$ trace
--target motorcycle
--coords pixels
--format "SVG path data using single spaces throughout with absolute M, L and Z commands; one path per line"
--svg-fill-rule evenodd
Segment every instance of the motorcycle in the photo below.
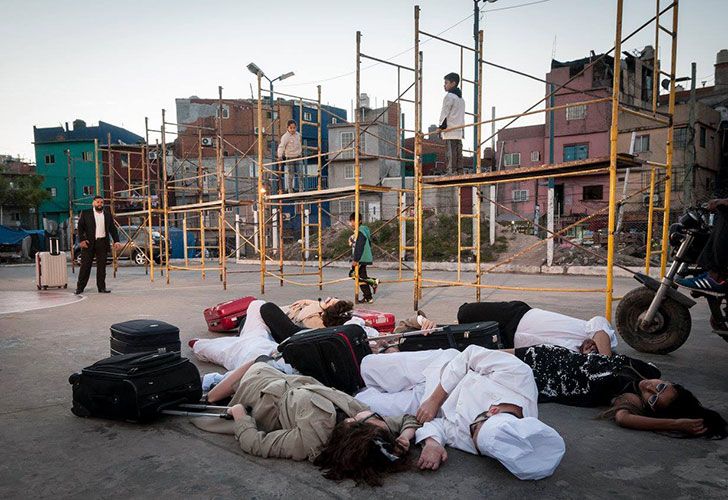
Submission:
M 691 319 L 690 310 L 697 302 L 679 291 L 676 279 L 701 274 L 705 271 L 697 265 L 698 258 L 710 236 L 712 225 L 712 216 L 704 207 L 689 208 L 669 229 L 669 240 L 673 261 L 664 277 L 659 281 L 641 273 L 636 273 L 633 277 L 643 285 L 632 290 L 623 297 L 616 310 L 616 329 L 629 345 L 642 353 L 666 354 L 677 349 L 685 343 L 691 331 Z M 712 331 L 728 342 L 728 295 L 713 292 L 689 290 L 692 298 L 705 298 L 710 306 Z

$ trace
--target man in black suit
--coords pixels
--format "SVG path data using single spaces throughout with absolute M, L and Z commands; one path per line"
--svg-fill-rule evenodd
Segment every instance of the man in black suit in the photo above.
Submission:
M 81 249 L 81 264 L 75 294 L 82 294 L 89 279 L 94 256 L 96 258 L 97 266 L 96 280 L 99 293 L 110 293 L 105 284 L 106 270 L 106 261 L 109 250 L 109 235 L 113 239 L 115 248 L 119 249 L 122 245 L 119 241 L 118 232 L 110 210 L 104 207 L 104 200 L 100 195 L 93 198 L 93 209 L 81 211 L 78 222 L 78 233 Z

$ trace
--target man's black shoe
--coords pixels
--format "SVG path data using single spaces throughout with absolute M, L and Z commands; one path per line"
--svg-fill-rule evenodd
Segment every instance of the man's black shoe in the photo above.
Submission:
M 74 295 L 81 295 L 83 292 L 83 290 L 79 290 L 77 289 L 74 291 Z
M 101 293 L 111 293 L 111 290 L 107 289 L 99 289 L 98 292 Z

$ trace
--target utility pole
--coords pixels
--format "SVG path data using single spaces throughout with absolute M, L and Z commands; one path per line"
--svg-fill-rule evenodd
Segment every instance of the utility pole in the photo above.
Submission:
M 683 185 L 686 205 L 691 206 L 695 203 L 694 194 L 695 167 L 696 161 L 695 126 L 696 122 L 696 62 L 691 62 L 691 85 L 689 101 L 689 129 L 687 148 L 684 165 L 686 172 L 683 181 Z
M 473 112 L 475 115 L 478 108 L 479 85 L 481 85 L 479 71 L 479 61 L 482 56 L 479 50 L 479 21 L 480 13 L 479 0 L 473 0 L 474 6 L 474 19 L 473 28 L 474 50 L 474 95 L 473 101 L 474 103 Z M 477 132 L 478 128 L 477 126 L 473 128 L 473 172 L 477 172 L 477 156 L 480 150 L 478 136 Z M 461 75 L 462 80 L 463 75 Z

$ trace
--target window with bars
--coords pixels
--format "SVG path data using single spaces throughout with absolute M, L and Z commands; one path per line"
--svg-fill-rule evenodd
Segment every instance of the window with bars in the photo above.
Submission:
M 586 105 L 579 105 L 575 106 L 571 106 L 566 108 L 566 120 L 580 120 L 585 119 L 586 115 Z
M 505 167 L 506 166 L 519 166 L 520 164 L 520 153 L 505 153 L 503 158 Z
M 228 119 L 229 117 L 229 108 L 223 106 L 222 111 L 222 118 L 224 119 Z M 217 119 L 220 115 L 220 108 L 216 106 L 216 111 L 215 115 Z
M 531 154 L 531 162 L 539 162 L 541 158 L 540 157 L 540 152 L 538 151 L 532 151 Z
M 303 120 L 305 121 L 312 122 L 312 113 L 308 111 L 304 111 L 303 114 Z
M 345 169 L 345 173 L 344 175 L 345 179 L 354 179 L 355 177 L 355 166 L 352 164 L 348 165 L 346 165 Z M 361 180 L 361 170 L 360 173 L 359 177 Z
M 53 187 L 49 187 L 51 188 L 46 188 L 47 191 L 53 199 L 54 198 L 57 196 L 57 188 Z
M 82 153 L 82 160 L 85 161 L 93 161 L 93 152 L 89 151 L 85 151 L 83 152 Z
M 84 196 L 91 196 L 95 194 L 95 186 L 91 185 L 93 186 L 83 186 L 82 190 Z
M 354 132 L 341 132 L 341 140 L 340 144 L 342 149 L 347 148 L 354 148 Z M 338 158 L 345 159 L 350 159 L 354 158 L 354 150 L 349 150 L 347 151 L 342 151 Z M 351 177 L 353 179 L 353 173 Z
M 674 129 L 673 134 L 673 146 L 677 148 L 684 148 L 687 146 L 688 138 L 688 127 L 679 127 Z
M 583 186 L 582 197 L 582 201 L 586 201 L 603 200 L 603 185 L 590 185 L 588 186 Z
M 521 189 L 519 190 L 513 190 L 512 192 L 512 196 L 513 202 L 524 202 L 528 201 L 528 197 L 530 191 Z
M 55 164 L 55 155 L 53 154 L 47 154 L 49 155 L 45 155 L 45 164 L 49 165 L 54 164 Z

